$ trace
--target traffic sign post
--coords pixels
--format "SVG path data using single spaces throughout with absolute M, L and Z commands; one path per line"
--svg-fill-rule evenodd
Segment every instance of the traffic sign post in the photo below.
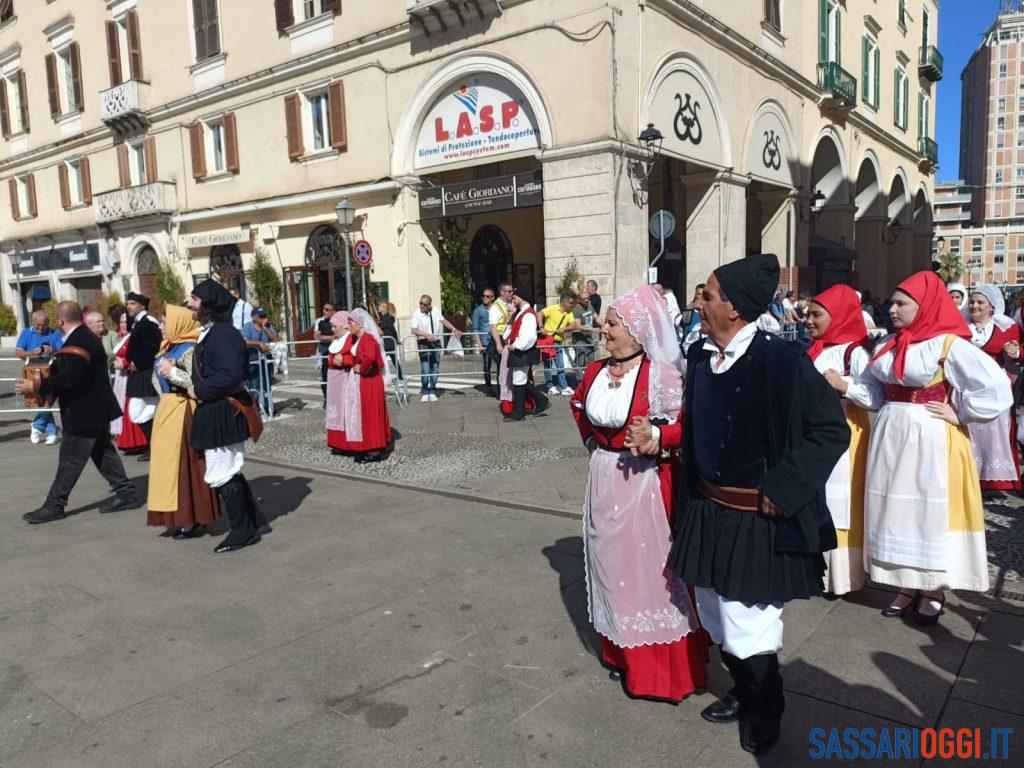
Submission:
M 654 267 L 663 255 L 665 251 L 665 240 L 672 235 L 675 230 L 676 224 L 676 220 L 674 216 L 670 211 L 664 209 L 655 213 L 651 218 L 649 224 L 649 230 L 652 237 L 660 241 L 660 250 L 649 266 Z
M 373 252 L 372 247 L 368 241 L 364 240 L 358 240 L 353 247 L 353 256 L 356 262 L 361 268 L 361 273 L 362 293 L 363 303 L 367 303 L 366 278 L 366 268 L 370 266 L 372 262 Z

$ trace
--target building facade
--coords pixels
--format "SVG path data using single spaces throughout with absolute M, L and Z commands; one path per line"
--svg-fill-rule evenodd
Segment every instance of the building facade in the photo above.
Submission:
M 1004 13 L 999 14 L 963 70 L 960 160 L 960 181 L 936 186 L 935 230 L 942 239 L 937 249 L 945 253 L 959 253 L 965 268 L 965 279 L 970 284 L 993 282 L 1012 287 L 1024 286 L 1024 12 L 1020 12 L 1020 3 L 1004 3 Z
M 0 29 L 0 196 L 8 209 L 0 217 L 4 301 L 26 307 L 50 297 L 86 302 L 98 290 L 151 289 L 161 266 L 177 270 L 187 286 L 208 274 L 245 291 L 247 271 L 260 250 L 280 269 L 286 286 L 288 332 L 297 338 L 309 329 L 323 300 L 345 303 L 346 262 L 334 206 L 344 198 L 357 207 L 349 239 L 372 245 L 372 267 L 351 267 L 357 295 L 387 296 L 407 316 L 422 292 L 438 297 L 448 242 L 465 243 L 472 291 L 506 278 L 548 298 L 571 265 L 611 296 L 646 282 L 653 262 L 658 280 L 687 297 L 715 266 L 753 252 L 775 252 L 786 267 L 785 280 L 810 292 L 840 280 L 881 292 L 929 260 L 934 167 L 933 84 L 941 75 L 935 0 L 889 3 L 860 0 L 808 0 L 611 0 L 599 5 L 579 0 L 385 0 L 195 0 L 183 4 L 149 0 L 12 0 Z M 649 222 L 658 211 L 670 212 L 676 226 L 655 240 Z

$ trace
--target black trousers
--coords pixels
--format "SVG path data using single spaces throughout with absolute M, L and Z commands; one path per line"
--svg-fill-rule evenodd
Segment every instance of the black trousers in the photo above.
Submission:
M 149 448 L 152 441 L 152 427 L 153 423 L 152 420 L 138 424 L 145 436 L 147 445 L 144 450 L 149 452 Z
M 740 701 L 746 716 L 764 723 L 777 722 L 781 719 L 785 706 L 783 682 L 780 672 L 777 654 L 761 654 L 742 659 L 722 650 L 722 658 L 732 677 L 735 685 L 731 693 Z
M 65 433 L 60 445 L 57 474 L 49 491 L 44 505 L 46 509 L 63 511 L 66 507 L 68 499 L 84 468 L 90 459 L 116 494 L 134 494 L 134 487 L 126 474 L 121 460 L 112 441 L 106 424 L 89 435 L 74 435 Z
M 327 385 L 328 367 L 326 359 L 322 361 L 320 375 L 322 383 L 321 387 L 323 395 L 324 400 L 326 401 L 327 393 Z

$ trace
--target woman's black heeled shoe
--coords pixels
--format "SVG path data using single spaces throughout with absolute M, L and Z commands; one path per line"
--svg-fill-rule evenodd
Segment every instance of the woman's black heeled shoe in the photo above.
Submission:
M 918 589 L 913 595 L 910 601 L 904 607 L 895 607 L 891 605 L 881 611 L 881 616 L 888 618 L 902 618 L 907 612 L 916 607 L 921 597 L 921 593 Z
M 921 626 L 929 626 L 937 624 L 940 616 L 944 611 L 944 606 L 946 599 L 944 591 L 940 601 L 940 605 L 939 610 L 934 614 L 925 614 L 921 613 L 920 608 L 921 604 L 926 600 L 930 600 L 935 599 L 925 596 L 920 596 L 914 607 L 914 613 L 917 624 Z
M 621 682 L 623 678 L 622 671 L 618 669 L 611 669 L 608 676 L 610 680 L 617 682 Z

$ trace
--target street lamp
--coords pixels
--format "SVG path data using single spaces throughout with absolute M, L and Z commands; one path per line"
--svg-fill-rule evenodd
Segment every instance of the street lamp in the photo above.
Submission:
M 351 256 L 349 244 L 349 233 L 355 217 L 355 207 L 345 197 L 334 207 L 337 219 L 344 232 L 345 267 L 346 289 L 346 308 L 351 311 L 353 304 L 353 289 L 351 271 Z
M 13 271 L 16 278 L 17 292 L 17 306 L 20 308 L 18 313 L 23 327 L 27 327 L 28 324 L 25 309 L 25 298 L 22 292 L 20 276 L 22 255 L 19 251 L 18 245 L 20 241 L 17 243 L 12 243 L 10 249 L 7 253 Z
M 888 245 L 894 245 L 902 233 L 903 227 L 902 223 L 898 218 L 894 217 L 886 224 L 882 234 L 882 242 Z
M 967 261 L 966 265 L 968 281 L 967 282 L 967 288 L 970 289 L 972 285 L 972 279 L 971 275 L 974 268 L 982 268 L 983 264 L 982 260 L 976 257 L 972 257 Z

